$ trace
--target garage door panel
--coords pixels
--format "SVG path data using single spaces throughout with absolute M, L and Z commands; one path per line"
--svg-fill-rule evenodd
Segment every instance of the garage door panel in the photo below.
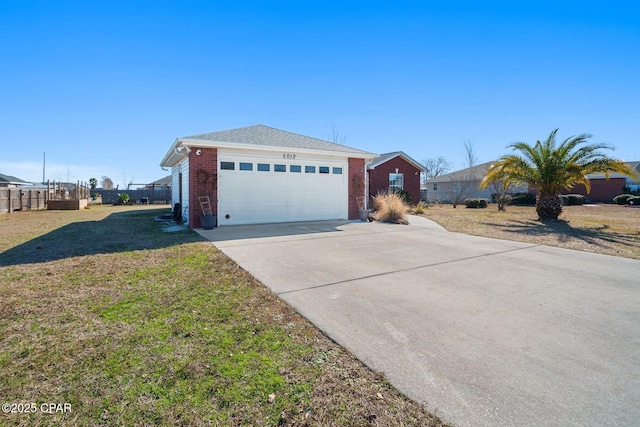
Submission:
M 236 165 L 235 170 L 219 170 L 218 183 L 219 192 L 218 209 L 218 224 L 223 225 L 277 222 L 331 219 L 347 219 L 348 200 L 346 176 L 347 161 L 334 161 L 302 162 L 302 173 L 291 172 L 287 162 L 287 172 L 274 172 L 273 164 L 284 164 L 278 161 L 253 160 L 254 171 L 237 170 L 239 161 L 252 161 L 245 158 L 241 159 L 231 156 L 219 156 L 219 161 L 233 161 Z M 330 167 L 330 173 L 334 167 L 341 167 L 344 174 L 318 174 L 319 165 Z M 255 171 L 257 162 L 270 163 L 270 172 Z M 304 173 L 304 165 L 316 165 L 316 173 Z

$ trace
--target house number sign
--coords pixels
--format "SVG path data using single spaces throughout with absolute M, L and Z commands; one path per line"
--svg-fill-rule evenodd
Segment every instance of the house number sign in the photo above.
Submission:
M 295 154 L 290 154 L 286 153 L 282 155 L 282 158 L 288 160 L 293 160 L 297 157 L 296 156 Z

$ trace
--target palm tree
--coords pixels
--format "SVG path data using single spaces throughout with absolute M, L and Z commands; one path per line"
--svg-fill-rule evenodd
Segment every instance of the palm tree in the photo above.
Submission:
M 537 191 L 536 202 L 536 212 L 541 220 L 557 219 L 562 211 L 561 191 L 572 188 L 577 184 L 583 184 L 588 194 L 590 190 L 590 184 L 586 174 L 597 173 L 604 173 L 607 179 L 610 172 L 618 172 L 630 176 L 631 170 L 625 162 L 608 157 L 598 150 L 614 148 L 606 144 L 595 144 L 583 145 L 591 135 L 585 134 L 569 137 L 558 146 L 554 138 L 559 129 L 555 129 L 544 142 L 537 141 L 534 147 L 521 141 L 508 146 L 521 153 L 521 155 L 506 155 L 490 168 L 481 183 L 481 189 L 485 188 L 492 182 L 502 181 L 506 185 L 513 183 L 525 183 Z

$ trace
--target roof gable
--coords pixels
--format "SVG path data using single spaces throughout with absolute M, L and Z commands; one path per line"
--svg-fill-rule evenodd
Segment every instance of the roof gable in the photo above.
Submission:
M 373 169 L 378 166 L 387 162 L 397 157 L 400 157 L 421 171 L 425 173 L 425 169 L 423 165 L 412 158 L 402 151 L 398 151 L 394 152 L 383 154 L 372 160 L 371 164 L 368 167 L 368 169 Z
M 353 157 L 366 159 L 373 158 L 376 154 L 344 145 L 274 128 L 259 124 L 251 126 L 189 136 L 177 138 L 160 164 L 164 167 L 170 167 L 180 162 L 184 155 L 190 151 L 190 147 L 213 147 L 238 148 L 262 150 L 273 150 L 279 148 L 304 151 L 311 153 L 338 155 L 345 157 Z

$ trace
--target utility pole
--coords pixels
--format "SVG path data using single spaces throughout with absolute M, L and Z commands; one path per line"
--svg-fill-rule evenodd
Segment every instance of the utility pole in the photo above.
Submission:
M 45 182 L 45 175 L 46 157 L 46 152 L 43 152 L 43 169 L 42 184 L 46 183 Z

